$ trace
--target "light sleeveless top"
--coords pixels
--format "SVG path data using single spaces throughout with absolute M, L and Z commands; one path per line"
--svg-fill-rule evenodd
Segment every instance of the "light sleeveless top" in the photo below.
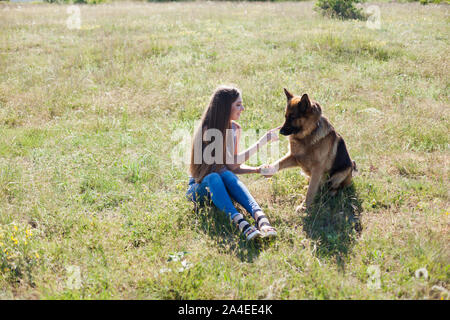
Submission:
M 236 149 L 237 137 L 237 128 L 234 122 L 232 122 L 232 130 L 233 142 Z
M 228 152 L 232 155 L 234 154 L 237 146 L 237 127 L 235 123 L 233 121 L 231 126 L 232 128 L 233 145 L 233 149 L 231 150 L 228 149 L 230 148 L 227 148 L 227 152 Z M 220 173 L 224 172 L 229 169 L 227 167 L 223 167 L 217 172 Z M 213 171 L 215 171 L 214 169 Z
M 234 150 L 228 150 L 228 148 L 227 147 L 227 151 L 230 151 L 230 153 L 235 151 L 237 146 L 237 127 L 235 123 L 233 121 L 231 125 L 232 129 L 232 133 Z M 218 171 L 217 172 L 220 173 L 224 172 L 229 169 L 227 167 L 223 167 Z M 191 184 L 195 182 L 193 177 L 191 176 L 189 176 L 189 184 Z M 213 167 L 213 172 L 216 172 L 216 170 L 215 171 Z

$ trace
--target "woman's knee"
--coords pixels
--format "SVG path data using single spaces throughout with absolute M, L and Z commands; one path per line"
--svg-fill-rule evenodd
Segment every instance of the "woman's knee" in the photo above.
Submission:
M 222 180 L 221 176 L 218 173 L 214 172 L 212 173 L 211 173 L 206 176 L 205 176 L 203 180 L 209 185 L 213 185 L 219 183 L 223 183 Z
M 230 183 L 239 181 L 239 178 L 232 172 L 228 170 L 223 172 L 220 175 L 224 182 L 225 181 L 226 183 Z

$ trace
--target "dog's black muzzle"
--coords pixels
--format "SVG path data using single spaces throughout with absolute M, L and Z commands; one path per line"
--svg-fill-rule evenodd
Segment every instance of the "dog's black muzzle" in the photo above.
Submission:
M 285 136 L 287 136 L 291 134 L 290 129 L 285 127 L 282 127 L 280 130 L 280 134 L 281 134 Z
M 285 135 L 283 136 L 288 136 L 295 133 L 300 131 L 299 129 L 289 126 L 284 125 L 280 130 L 280 134 Z

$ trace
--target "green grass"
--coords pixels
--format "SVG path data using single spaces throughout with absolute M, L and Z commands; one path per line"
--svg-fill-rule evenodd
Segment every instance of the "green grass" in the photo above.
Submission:
M 368 29 L 364 21 L 341 21 L 326 18 L 313 11 L 314 3 L 118 3 L 81 7 L 81 30 L 71 30 L 66 27 L 67 5 L 0 3 L 0 244 L 0 298 L 39 299 L 264 299 L 448 299 L 449 294 L 435 287 L 449 288 L 448 211 L 449 111 L 449 28 L 446 5 L 421 6 L 417 3 L 380 3 L 381 30 Z M 285 104 L 283 86 L 298 94 L 306 92 L 321 103 L 325 114 L 343 136 L 360 172 L 352 187 L 332 197 L 322 190 L 312 210 L 306 214 L 295 213 L 295 208 L 305 197 L 307 181 L 298 168 L 284 171 L 268 180 L 255 175 L 241 177 L 277 229 L 280 237 L 272 244 L 247 244 L 220 211 L 209 207 L 196 214 L 184 197 L 187 184 L 187 168 L 171 162 L 171 154 L 182 139 L 173 137 L 179 128 L 193 128 L 193 121 L 199 119 L 214 88 L 223 83 L 240 86 L 246 108 L 239 122 L 246 129 L 268 130 L 282 123 Z M 368 287 L 373 266 L 380 271 L 380 288 Z M 416 279 L 415 272 L 424 267 L 429 277 Z M 280 138 L 280 155 L 287 151 L 287 139 Z M 79 270 L 80 282 L 72 286 L 73 270 Z

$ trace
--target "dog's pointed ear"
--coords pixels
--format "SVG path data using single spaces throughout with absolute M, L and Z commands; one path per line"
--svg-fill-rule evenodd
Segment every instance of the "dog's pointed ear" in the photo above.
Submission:
M 311 107 L 311 102 L 308 95 L 306 93 L 304 94 L 303 94 L 301 98 L 300 105 L 302 105 L 307 108 Z
M 284 91 L 288 101 L 292 99 L 293 97 L 293 95 L 285 88 L 284 87 Z

